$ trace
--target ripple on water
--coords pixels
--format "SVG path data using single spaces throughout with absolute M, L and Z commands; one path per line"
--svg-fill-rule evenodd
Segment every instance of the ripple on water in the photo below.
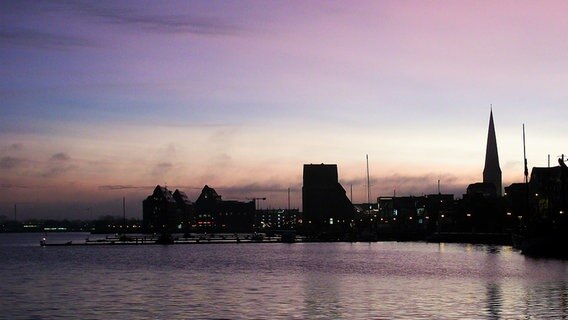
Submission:
M 527 259 L 507 247 L 414 243 L 299 243 L 294 245 L 274 244 L 96 247 L 90 248 L 68 247 L 0 247 L 0 309 L 4 318 L 15 319 L 107 318 L 196 319 L 331 319 L 478 319 L 557 318 L 568 317 L 568 267 L 565 261 Z

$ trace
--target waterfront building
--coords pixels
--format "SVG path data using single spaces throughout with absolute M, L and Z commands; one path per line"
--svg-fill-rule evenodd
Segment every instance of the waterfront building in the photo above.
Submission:
M 562 174 L 562 167 L 557 166 L 555 167 L 534 167 L 531 172 L 529 183 L 514 183 L 505 188 L 506 209 L 510 222 L 512 228 L 519 227 L 521 220 L 525 221 L 525 225 L 537 222 L 540 223 L 548 222 L 553 223 L 566 223 L 568 218 L 566 215 L 566 205 L 568 202 L 568 188 Z
M 299 209 L 265 209 L 263 210 L 258 210 L 256 214 L 255 225 L 260 230 L 296 230 L 298 222 L 300 218 Z
M 303 170 L 303 185 L 302 190 L 303 216 L 303 226 L 306 231 L 314 233 L 335 233 L 340 234 L 350 231 L 355 213 L 354 207 L 346 194 L 345 190 L 338 181 L 338 173 L 336 164 L 305 164 Z
M 497 197 L 501 197 L 502 193 L 502 173 L 500 168 L 499 161 L 496 137 L 494 124 L 492 111 L 491 109 L 490 116 L 487 140 L 485 160 L 485 164 L 483 172 L 483 183 L 489 184 L 493 184 L 495 189 L 495 193 Z
M 497 194 L 496 189 L 494 183 L 480 182 L 479 182 L 468 185 L 466 190 L 466 194 L 471 197 L 480 198 L 493 198 L 497 197 Z
M 176 233 L 196 231 L 245 232 L 253 230 L 255 214 L 255 206 L 254 201 L 244 202 L 222 200 L 221 196 L 212 188 L 206 185 L 194 204 L 185 193 L 177 189 L 173 193 L 165 187 L 158 186 L 154 190 L 153 194 L 147 197 L 143 202 L 143 228 L 146 233 L 154 233 L 163 232 Z
M 179 229 L 180 224 L 183 225 L 182 216 L 178 209 L 178 205 L 171 191 L 164 187 L 157 185 L 152 194 L 143 201 L 143 230 L 147 233 L 174 232 Z
M 220 210 L 220 204 L 222 200 L 220 195 L 218 195 L 215 189 L 211 188 L 207 185 L 205 185 L 200 194 L 198 198 L 195 202 L 196 212 L 195 218 L 195 222 L 192 226 L 193 228 L 202 229 L 209 229 L 213 228 L 217 226 L 217 221 Z
M 555 167 L 548 167 L 544 168 L 540 167 L 534 167 L 531 172 L 529 186 L 529 196 L 531 209 L 539 218 L 550 218 L 554 219 L 560 215 L 565 215 L 565 206 L 568 202 L 567 187 L 562 174 L 562 167 L 557 166 Z
M 414 223 L 418 217 L 424 217 L 426 197 L 422 196 L 417 197 L 413 196 L 404 196 L 400 197 L 378 197 L 379 209 L 379 219 L 383 224 L 400 225 L 406 225 L 410 220 L 414 225 Z
M 230 201 L 222 200 L 221 196 L 212 188 L 206 185 L 202 190 L 201 194 L 195 202 L 195 222 L 193 227 L 199 230 L 206 230 L 222 232 L 247 232 L 254 230 L 255 210 L 255 202 L 251 201 L 245 202 L 229 200 Z
M 390 234 L 394 234 L 399 235 L 403 233 L 414 232 L 425 227 L 426 223 L 425 206 L 426 208 L 426 197 L 422 196 L 415 197 L 414 196 L 390 197 L 378 197 L 378 204 L 379 208 L 378 217 L 378 224 L 379 232 L 383 236 Z
M 457 202 L 452 194 L 431 194 L 424 196 L 378 197 L 379 207 L 379 225 L 382 233 L 388 233 L 405 234 L 412 233 L 422 233 L 426 231 L 432 232 L 446 230 L 445 228 L 453 227 L 457 218 L 458 208 Z
M 522 217 L 528 217 L 529 213 L 528 183 L 514 183 L 505 188 L 505 200 L 507 220 L 505 228 L 509 230 L 518 230 Z
M 459 201 L 455 200 L 453 194 L 443 194 L 439 193 L 437 194 L 433 194 L 427 195 L 424 201 L 424 214 L 429 231 L 445 231 L 454 230 L 457 228 L 460 221 L 459 212 Z
M 178 228 L 185 232 L 189 231 L 190 227 L 194 224 L 195 220 L 195 207 L 193 203 L 189 199 L 185 192 L 183 192 L 178 189 L 176 189 L 173 194 L 173 197 L 176 202 L 177 206 L 176 211 L 177 209 L 177 216 L 181 217 L 181 223 Z
M 505 221 L 505 199 L 497 196 L 497 192 L 494 183 L 478 183 L 470 184 L 467 189 L 467 193 L 463 195 L 463 210 L 467 219 L 470 231 L 475 232 L 499 232 L 503 229 Z
M 353 204 L 357 216 L 362 216 L 367 215 L 373 217 L 377 217 L 377 214 L 379 210 L 379 206 L 377 201 L 377 203 L 365 203 Z

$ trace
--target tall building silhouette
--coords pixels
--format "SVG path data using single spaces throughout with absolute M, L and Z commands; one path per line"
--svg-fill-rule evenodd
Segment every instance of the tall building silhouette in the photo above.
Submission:
M 345 190 L 338 181 L 338 172 L 336 164 L 305 164 L 303 174 L 302 200 L 303 204 L 304 224 L 307 230 L 315 232 L 343 233 L 349 230 L 355 211 L 354 207 L 347 196 Z
M 205 184 L 199 197 L 195 202 L 196 224 L 197 229 L 214 231 L 233 232 L 249 232 L 253 230 L 255 218 L 255 201 L 244 202 L 228 200 L 223 200 L 221 196 L 212 188 Z
M 502 193 L 502 173 L 500 168 L 499 161 L 496 137 L 493 118 L 492 110 L 491 109 L 489 124 L 486 149 L 485 164 L 483 174 L 483 183 L 492 183 L 495 187 L 496 194 L 499 198 Z
M 164 187 L 157 185 L 152 194 L 143 201 L 143 228 L 145 233 L 172 232 L 176 232 L 178 226 L 187 224 L 188 217 L 184 216 L 181 211 L 178 210 L 178 204 L 171 191 Z

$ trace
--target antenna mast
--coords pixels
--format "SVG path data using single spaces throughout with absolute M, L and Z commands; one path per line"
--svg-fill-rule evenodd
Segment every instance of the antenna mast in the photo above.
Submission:
M 370 204 L 370 182 L 369 169 L 368 154 L 366 155 L 367 173 L 367 203 Z
M 126 216 L 126 211 L 125 198 L 124 196 L 122 200 L 123 217 L 123 234 L 126 234 L 127 223 Z
M 525 130 L 525 126 L 523 123 L 523 145 L 524 163 L 524 171 L 525 183 L 529 184 L 528 183 L 528 165 L 526 153 L 526 149 Z

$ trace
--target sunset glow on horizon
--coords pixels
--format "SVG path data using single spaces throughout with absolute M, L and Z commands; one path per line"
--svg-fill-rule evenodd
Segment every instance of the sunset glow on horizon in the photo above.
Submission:
M 291 189 L 291 207 L 301 208 L 302 166 L 308 163 L 337 163 L 340 181 L 354 202 L 366 202 L 366 153 L 369 157 L 372 197 L 391 195 L 419 195 L 437 192 L 438 179 L 444 192 L 461 197 L 469 183 L 481 182 L 490 109 L 492 104 L 504 187 L 523 180 L 522 124 L 526 124 L 529 167 L 546 166 L 548 154 L 554 167 L 558 156 L 568 152 L 566 135 L 568 66 L 568 20 L 564 17 L 568 3 L 561 1 L 356 1 L 321 1 L 299 2 L 255 1 L 216 2 L 208 1 L 40 1 L 2 1 L 0 5 L 0 216 L 12 217 L 15 203 L 22 218 L 95 218 L 106 214 L 121 215 L 121 197 L 127 197 L 130 217 L 142 217 L 141 202 L 157 184 L 182 189 L 194 202 L 204 184 L 216 189 L 224 199 L 268 198 L 260 207 L 287 207 L 287 188 Z

